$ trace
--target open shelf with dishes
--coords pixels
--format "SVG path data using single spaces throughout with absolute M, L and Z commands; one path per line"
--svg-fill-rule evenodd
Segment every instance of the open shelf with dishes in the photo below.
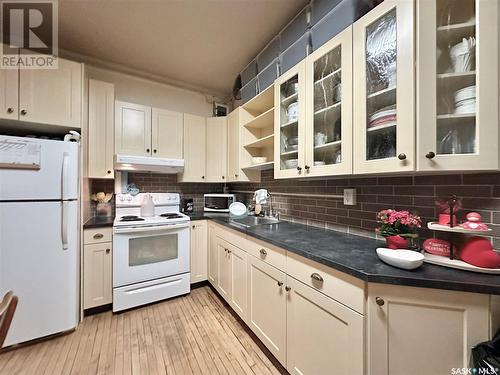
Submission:
M 244 161 L 241 167 L 245 170 L 261 170 L 273 168 L 274 152 L 274 86 L 272 85 L 251 100 L 243 105 L 243 109 L 248 113 L 247 120 L 242 124 L 241 131 L 241 144 L 243 145 Z

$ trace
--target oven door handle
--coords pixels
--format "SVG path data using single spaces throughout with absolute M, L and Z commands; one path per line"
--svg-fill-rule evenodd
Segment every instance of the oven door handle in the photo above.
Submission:
M 189 223 L 183 223 L 181 224 L 161 225 L 153 226 L 137 227 L 117 228 L 113 228 L 113 232 L 116 234 L 129 234 L 145 232 L 166 232 L 177 229 L 184 228 L 189 228 Z

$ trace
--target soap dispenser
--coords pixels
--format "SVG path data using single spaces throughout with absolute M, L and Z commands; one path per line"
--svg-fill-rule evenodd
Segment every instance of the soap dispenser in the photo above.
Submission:
M 154 210 L 155 206 L 151 195 L 149 193 L 144 195 L 141 205 L 141 217 L 150 217 L 154 216 Z

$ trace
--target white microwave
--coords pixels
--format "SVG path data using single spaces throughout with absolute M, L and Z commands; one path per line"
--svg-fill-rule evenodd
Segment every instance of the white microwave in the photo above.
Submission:
M 204 194 L 204 211 L 211 212 L 229 212 L 229 207 L 232 203 L 236 201 L 235 194 L 221 194 L 215 193 L 213 194 Z

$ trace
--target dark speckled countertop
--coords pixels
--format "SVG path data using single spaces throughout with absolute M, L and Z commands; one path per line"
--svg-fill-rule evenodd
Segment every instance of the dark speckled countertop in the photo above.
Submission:
M 490 275 L 457 270 L 425 263 L 422 267 L 415 270 L 402 270 L 383 263 L 376 255 L 375 249 L 384 243 L 373 239 L 308 226 L 284 221 L 278 224 L 256 226 L 248 229 L 231 223 L 227 214 L 212 214 L 200 212 L 196 212 L 191 215 L 192 220 L 209 219 L 228 227 L 310 259 L 369 282 L 411 286 L 492 294 L 500 295 L 500 276 Z
M 113 225 L 114 217 L 92 217 L 84 223 L 83 228 L 86 229 L 104 227 L 110 227 Z

